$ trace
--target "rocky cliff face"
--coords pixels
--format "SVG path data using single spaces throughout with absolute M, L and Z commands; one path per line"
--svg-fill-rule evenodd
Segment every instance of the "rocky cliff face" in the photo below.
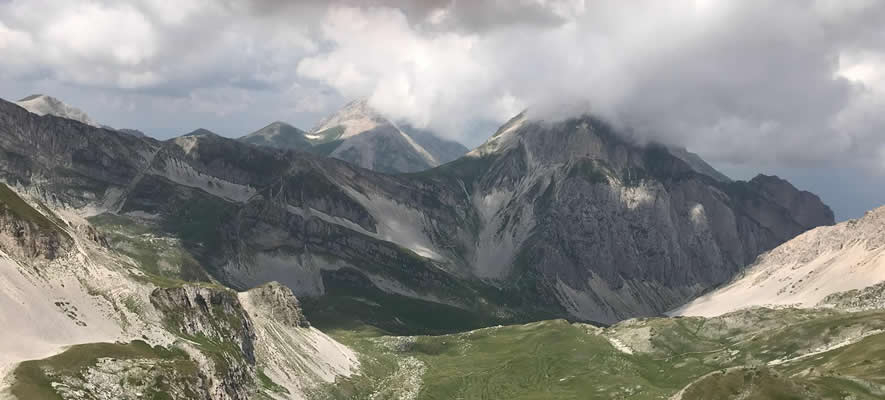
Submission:
M 213 399 L 247 399 L 255 383 L 255 336 L 250 319 L 243 309 L 235 293 L 226 289 L 191 286 L 154 289 L 149 301 L 164 315 L 164 323 L 167 328 L 195 342 L 203 354 L 209 355 L 213 376 L 209 379 Z
M 687 315 L 713 316 L 750 306 L 782 306 L 813 307 L 817 305 L 856 310 L 877 308 L 881 304 L 882 282 L 885 281 L 885 207 L 867 212 L 863 218 L 843 222 L 834 226 L 822 226 L 804 233 L 786 242 L 761 256 L 739 276 L 727 284 L 675 310 L 674 314 Z
M 40 258 L 47 260 L 53 260 L 66 253 L 73 247 L 73 240 L 58 225 L 61 221 L 53 220 L 52 215 L 45 215 L 30 205 L 4 184 L 0 183 L 0 249 L 5 253 L 14 257 L 27 259 Z
M 192 343 L 198 352 L 190 352 L 193 358 L 206 357 L 200 364 L 210 372 L 204 379 L 208 383 L 210 399 L 242 399 L 253 398 L 259 393 L 301 397 L 316 384 L 335 382 L 335 378 L 351 375 L 357 367 L 356 354 L 310 326 L 303 314 L 298 300 L 289 289 L 276 282 L 271 282 L 239 294 L 224 288 L 188 285 L 171 288 L 158 288 L 151 293 L 151 303 L 162 313 L 165 326 Z
M 634 145 L 621 138 L 605 124 L 588 116 L 557 123 L 532 122 L 521 115 L 502 127 L 490 141 L 468 155 L 467 163 L 486 165 L 486 173 L 472 177 L 469 165 L 447 167 L 454 175 L 449 185 L 465 184 L 480 215 L 481 227 L 477 234 L 478 246 L 467 254 L 476 274 L 505 285 L 515 280 L 518 287 L 582 319 L 609 322 L 635 315 L 662 313 L 662 305 L 673 305 L 730 278 L 759 254 L 819 223 L 833 224 L 832 212 L 818 200 L 808 197 L 801 208 L 790 202 L 782 205 L 760 182 L 723 182 L 701 173 L 663 147 Z M 795 188 L 788 184 L 776 187 L 788 198 L 803 197 Z M 816 219 L 801 218 L 801 214 L 816 215 Z
M 37 117 L 7 103 L 0 103 L 0 147 L 7 155 L 0 167 L 6 181 L 25 182 L 73 207 L 143 216 L 168 234 L 177 237 L 221 281 L 243 290 L 276 279 L 292 288 L 296 295 L 332 299 L 371 298 L 371 303 L 348 303 L 347 309 L 394 329 L 403 321 L 431 325 L 433 321 L 409 310 L 435 308 L 468 326 L 560 315 L 606 323 L 633 316 L 658 314 L 730 278 L 759 254 L 819 223 L 833 223 L 826 205 L 786 184 L 764 180 L 726 183 L 699 172 L 663 147 L 632 145 L 595 118 L 585 117 L 554 123 L 531 121 L 521 116 L 504 125 L 488 142 L 465 157 L 435 169 L 407 175 L 387 176 L 323 157 L 249 146 L 210 134 L 195 134 L 160 143 L 51 117 Z M 360 309 L 375 302 L 381 308 Z
M 250 290 L 249 294 L 251 302 L 262 308 L 262 314 L 271 319 L 284 325 L 294 328 L 309 328 L 310 324 L 303 314 L 300 303 L 290 289 L 274 281 Z

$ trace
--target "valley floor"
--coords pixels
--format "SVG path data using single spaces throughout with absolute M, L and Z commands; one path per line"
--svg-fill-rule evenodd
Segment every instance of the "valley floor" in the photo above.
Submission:
M 830 310 L 774 309 L 754 308 L 714 318 L 658 318 L 629 320 L 605 329 L 556 319 L 523 325 L 493 327 L 462 333 L 437 336 L 388 336 L 374 328 L 332 329 L 329 334 L 359 352 L 363 367 L 360 374 L 328 386 L 313 394 L 316 399 L 366 398 L 371 399 L 741 399 L 873 399 L 885 397 L 885 325 L 885 311 L 847 313 Z

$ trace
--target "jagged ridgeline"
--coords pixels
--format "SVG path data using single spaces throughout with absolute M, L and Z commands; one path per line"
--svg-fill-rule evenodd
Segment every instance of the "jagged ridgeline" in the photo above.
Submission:
M 588 116 L 555 123 L 532 122 L 521 115 L 508 123 L 485 144 L 464 157 L 437 168 L 413 174 L 384 175 L 311 154 L 256 147 L 201 131 L 163 142 L 92 127 L 66 119 L 37 116 L 5 101 L 0 106 L 3 160 L 0 170 L 3 180 L 27 187 L 62 206 L 91 211 L 94 223 L 140 228 L 181 241 L 176 269 L 161 266 L 169 260 L 147 260 L 156 276 L 197 281 L 215 280 L 240 291 L 275 279 L 292 288 L 318 320 L 359 319 L 395 332 L 443 332 L 500 323 L 558 317 L 606 323 L 634 316 L 657 315 L 728 279 L 759 254 L 812 227 L 833 222 L 832 212 L 815 197 L 775 178 L 761 176 L 749 182 L 727 182 L 701 172 L 663 147 L 634 145 L 622 139 L 605 124 Z M 124 250 L 136 255 L 141 250 L 128 244 Z
M 710 398 L 721 387 L 742 398 L 881 398 L 881 310 L 858 307 L 855 300 L 881 297 L 879 287 L 826 297 L 831 310 L 746 310 L 714 318 L 627 318 L 659 315 L 732 278 L 759 255 L 814 227 L 833 224 L 833 213 L 815 196 L 774 177 L 760 176 L 748 182 L 731 181 L 689 152 L 652 145 L 640 146 L 623 139 L 605 123 L 588 116 L 549 124 L 517 116 L 474 152 L 436 168 L 408 174 L 383 174 L 320 155 L 242 143 L 201 130 L 165 142 L 52 116 L 38 116 L 10 103 L 0 102 L 0 178 L 9 185 L 0 187 L 0 283 L 15 289 L 15 297 L 0 297 L 0 320 L 9 322 L 0 345 L 0 377 L 12 371 L 9 392 L 18 398 L 183 398 L 206 399 L 285 398 L 329 399 L 350 398 L 425 399 L 459 398 Z M 339 124 L 329 134 L 342 135 L 348 126 Z M 850 315 L 839 308 L 864 310 Z M 496 325 L 542 320 L 523 325 Z
M 274 122 L 259 130 L 237 139 L 242 142 L 271 148 L 299 150 L 340 159 L 361 167 L 381 172 L 394 173 L 421 171 L 451 161 L 464 155 L 469 150 L 459 143 L 440 138 L 431 131 L 416 128 L 408 124 L 397 124 L 374 109 L 364 99 L 348 103 L 340 110 L 319 122 L 309 133 L 282 122 Z

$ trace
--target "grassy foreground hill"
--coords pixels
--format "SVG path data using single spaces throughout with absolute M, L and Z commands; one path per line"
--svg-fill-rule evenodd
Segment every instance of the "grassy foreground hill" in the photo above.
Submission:
M 366 398 L 381 399 L 767 399 L 879 399 L 885 394 L 885 311 L 850 313 L 828 310 L 771 309 L 755 308 L 712 318 L 666 318 L 634 319 L 606 328 L 558 320 L 481 329 L 462 333 L 437 336 L 389 336 L 374 328 L 330 330 L 331 335 L 361 353 L 362 373 L 324 388 L 315 394 L 316 399 Z

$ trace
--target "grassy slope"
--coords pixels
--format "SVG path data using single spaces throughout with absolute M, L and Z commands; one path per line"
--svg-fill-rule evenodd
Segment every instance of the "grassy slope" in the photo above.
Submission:
M 559 320 L 484 329 L 463 333 L 435 336 L 397 337 L 367 326 L 330 330 L 333 336 L 362 353 L 363 374 L 328 388 L 315 397 L 321 399 L 360 398 L 409 398 L 410 392 L 418 399 L 618 399 L 666 399 L 688 386 L 682 399 L 718 399 L 741 398 L 765 399 L 846 398 L 882 398 L 885 392 L 885 334 L 876 334 L 877 329 L 885 328 L 885 311 L 848 314 L 825 311 L 775 310 L 756 309 L 720 318 L 649 319 L 604 329 Z M 615 348 L 606 337 L 616 337 L 629 344 L 631 332 L 650 332 L 642 351 L 627 354 Z M 815 349 L 826 349 L 865 333 L 874 333 L 865 339 L 816 355 L 800 357 Z M 768 365 L 774 360 L 789 360 L 783 363 Z
M 111 358 L 124 360 L 131 359 L 153 360 L 161 364 L 166 368 L 172 368 L 182 377 L 196 380 L 198 371 L 195 363 L 182 351 L 165 349 L 158 346 L 154 348 L 140 340 L 127 344 L 100 343 L 77 345 L 60 354 L 45 359 L 23 362 L 14 370 L 15 381 L 11 389 L 12 394 L 20 399 L 61 399 L 60 395 L 52 388 L 51 382 L 57 382 L 66 377 L 81 377 L 84 370 L 97 364 L 99 358 Z M 146 393 L 144 399 L 165 399 L 163 391 L 165 382 L 154 382 L 153 389 Z
M 147 279 L 156 285 L 162 287 L 177 286 L 185 282 L 210 282 L 211 280 L 203 266 L 183 246 L 179 240 L 165 236 L 159 230 L 133 220 L 127 217 L 109 214 L 103 214 L 89 218 L 89 222 L 104 233 L 113 249 L 131 258 L 145 275 L 138 279 Z

